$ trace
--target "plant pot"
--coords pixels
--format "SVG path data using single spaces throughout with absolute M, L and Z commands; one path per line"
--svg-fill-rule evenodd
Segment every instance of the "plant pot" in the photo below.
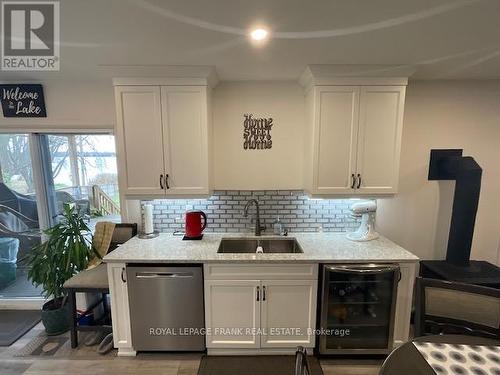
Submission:
M 47 302 L 42 306 L 41 317 L 42 322 L 45 328 L 47 335 L 58 335 L 68 331 L 71 325 L 71 313 L 70 304 L 66 303 L 61 307 L 55 307 L 60 304 L 61 298 L 55 300 L 54 299 Z

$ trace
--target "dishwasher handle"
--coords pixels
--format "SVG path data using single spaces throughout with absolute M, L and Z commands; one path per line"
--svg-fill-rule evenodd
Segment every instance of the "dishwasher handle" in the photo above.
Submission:
M 191 272 L 137 272 L 136 275 L 135 275 L 137 279 L 168 279 L 189 278 L 193 278 L 193 273 Z
M 395 271 L 399 269 L 399 265 L 385 265 L 383 266 L 367 267 L 345 266 L 327 266 L 325 267 L 328 271 L 348 273 L 369 274 L 380 273 L 391 272 Z

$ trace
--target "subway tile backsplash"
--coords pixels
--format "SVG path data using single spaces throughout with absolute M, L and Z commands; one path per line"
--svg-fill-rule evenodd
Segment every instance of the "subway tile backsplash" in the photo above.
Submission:
M 316 232 L 320 231 L 343 232 L 354 230 L 358 225 L 359 219 L 351 217 L 349 208 L 352 203 L 350 199 L 312 199 L 305 195 L 303 191 L 290 190 L 234 191 L 219 190 L 214 192 L 213 196 L 207 199 L 176 199 L 145 201 L 140 203 L 152 203 L 154 207 L 154 222 L 155 230 L 162 232 L 172 232 L 178 230 L 183 230 L 185 210 L 203 210 L 208 216 L 206 232 L 250 232 L 254 230 L 255 206 L 250 207 L 247 219 L 243 215 L 243 210 L 247 201 L 253 198 L 259 201 L 261 224 L 266 226 L 266 233 L 272 233 L 274 223 L 278 217 L 285 227 L 291 232 Z

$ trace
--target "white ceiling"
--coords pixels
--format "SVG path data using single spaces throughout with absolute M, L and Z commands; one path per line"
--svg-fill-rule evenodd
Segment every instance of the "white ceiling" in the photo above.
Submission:
M 61 72 L 35 73 L 0 72 L 4 79 L 31 78 L 40 79 L 83 76 L 150 75 L 161 74 L 168 65 L 214 65 L 221 80 L 286 79 L 297 79 L 307 64 L 343 64 L 410 65 L 415 67 L 414 79 L 479 79 L 500 78 L 500 0 L 231 0 L 61 0 Z M 245 34 L 253 25 L 265 25 L 271 29 L 273 36 L 265 46 L 255 47 L 249 42 Z

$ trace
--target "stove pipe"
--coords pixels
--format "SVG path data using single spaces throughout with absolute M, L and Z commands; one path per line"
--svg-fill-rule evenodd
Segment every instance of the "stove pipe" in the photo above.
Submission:
M 474 229 L 475 221 L 478 205 L 480 193 L 482 170 L 472 157 L 468 156 L 462 156 L 463 149 L 445 149 L 441 150 L 431 150 L 428 180 L 456 180 L 451 221 L 446 258 L 446 261 L 457 266 L 468 266 L 469 262 Z

